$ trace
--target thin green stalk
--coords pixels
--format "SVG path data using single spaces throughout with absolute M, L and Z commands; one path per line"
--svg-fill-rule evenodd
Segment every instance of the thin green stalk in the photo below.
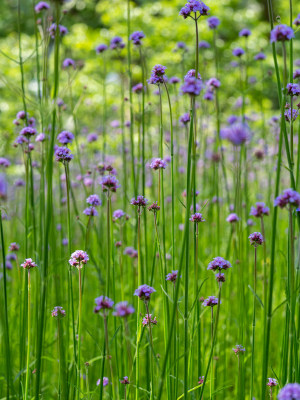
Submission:
M 256 314 L 256 288 L 257 266 L 257 248 L 255 245 L 254 254 L 254 266 L 253 287 L 254 292 L 253 299 L 253 309 L 252 330 L 252 337 L 251 358 L 251 373 L 250 392 L 250 399 L 254 398 L 253 397 L 254 386 L 255 366 L 255 336 Z
M 80 390 L 81 374 L 81 366 L 80 362 L 81 352 L 81 324 L 82 304 L 82 285 L 81 272 L 81 268 L 79 268 L 79 296 L 78 317 L 78 342 L 77 363 L 77 370 L 78 368 L 77 375 L 77 399 L 80 399 L 80 394 L 81 388 Z
M 30 273 L 30 269 L 28 269 L 28 303 L 27 318 L 28 316 L 27 325 L 27 330 L 28 328 L 27 335 L 27 355 L 26 370 L 25 391 L 25 400 L 28 400 L 29 396 L 29 388 L 30 368 L 30 353 L 31 339 L 30 341 L 31 335 L 31 310 L 30 312 L 31 306 L 31 290 Z

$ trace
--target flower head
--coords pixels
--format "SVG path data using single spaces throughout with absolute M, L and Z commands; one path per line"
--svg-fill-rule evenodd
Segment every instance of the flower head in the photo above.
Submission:
M 124 43 L 122 38 L 118 36 L 117 36 L 113 38 L 112 37 L 110 44 L 110 49 L 114 50 L 117 49 L 121 50 L 122 49 L 125 47 L 125 43 Z
M 214 89 L 218 89 L 221 85 L 221 83 L 218 79 L 214 78 L 210 78 L 206 83 L 207 86 Z
M 117 189 L 120 188 L 121 184 L 120 186 L 118 179 L 115 176 L 111 175 L 106 175 L 105 177 L 104 175 L 100 183 L 102 187 L 103 192 L 116 192 Z
M 160 84 L 164 83 L 165 79 L 165 73 L 166 67 L 159 64 L 158 64 L 153 67 L 150 78 L 148 81 L 149 84 Z
M 241 48 L 239 47 L 234 49 L 233 48 L 232 54 L 237 57 L 242 57 L 240 56 L 244 55 L 245 51 Z
M 103 387 L 107 386 L 109 383 L 109 378 L 107 377 L 103 377 Z M 101 382 L 101 379 L 98 379 L 96 383 L 97 386 L 99 386 Z
M 278 25 L 271 31 L 270 36 L 270 41 L 271 43 L 281 41 L 287 41 L 293 38 L 294 36 L 294 32 L 292 28 L 284 24 L 280 25 Z
M 70 58 L 66 58 L 63 62 L 62 67 L 64 68 L 62 69 L 66 69 L 70 67 L 71 67 L 75 69 L 76 68 L 76 64 L 74 60 Z
M 179 122 L 184 126 L 188 124 L 189 121 L 190 123 L 190 113 L 186 113 L 184 114 L 179 118 Z
M 264 240 L 264 239 L 261 233 L 259 232 L 255 232 L 251 234 L 250 235 L 248 238 L 250 240 L 250 244 L 256 247 L 263 244 Z
M 107 50 L 108 46 L 105 44 L 100 44 L 98 45 L 97 45 L 96 49 L 96 53 L 99 54 L 100 54 Z
M 57 139 L 60 143 L 65 144 L 72 143 L 73 139 L 74 141 L 74 134 L 68 131 L 63 131 L 58 134 Z
M 3 157 L 0 157 L 0 166 L 6 168 L 10 166 L 10 161 L 7 159 Z
M 147 203 L 148 203 L 148 199 L 147 199 L 143 196 L 142 195 L 138 195 L 136 199 L 134 198 L 133 197 L 130 203 L 131 205 L 136 206 L 140 208 L 141 207 L 146 207 Z
M 211 270 L 216 271 L 216 270 L 220 271 L 222 270 L 226 270 L 232 267 L 229 261 L 228 261 L 221 257 L 215 257 L 209 264 L 207 270 Z
M 249 29 L 245 28 L 243 29 L 239 32 L 239 36 L 242 37 L 249 37 L 251 35 L 251 31 Z
M 278 395 L 278 400 L 299 400 L 300 398 L 300 384 L 298 383 L 289 383 L 283 387 L 280 391 Z
M 130 382 L 128 376 L 124 376 L 122 380 L 120 380 L 120 383 L 125 385 L 130 384 Z
M 157 321 L 155 316 L 152 320 L 152 314 L 146 314 L 142 321 L 142 325 L 145 326 L 150 326 L 150 324 L 153 325 L 157 325 Z
M 200 376 L 198 379 L 198 384 L 201 385 L 204 383 L 204 379 L 205 377 L 204 376 Z
M 282 194 L 279 195 L 274 201 L 274 206 L 278 206 L 281 208 L 285 208 L 288 204 L 298 207 L 300 206 L 300 194 L 294 190 L 292 189 L 285 189 Z
M 56 161 L 66 163 L 66 162 L 70 162 L 74 157 L 69 148 L 68 147 L 60 146 L 62 147 L 57 147 L 54 153 Z
M 233 350 L 236 355 L 243 354 L 244 354 L 245 350 L 245 348 L 241 345 L 236 345 L 234 349 L 233 347 Z
M 86 202 L 92 206 L 100 206 L 102 204 L 101 200 L 97 194 L 93 194 L 89 196 L 86 200 Z
M 135 93 L 139 94 L 142 93 L 144 87 L 142 83 L 138 83 L 138 84 L 132 87 L 132 92 Z
M 169 272 L 166 276 L 166 280 L 171 282 L 175 283 L 178 277 L 178 270 L 173 271 L 173 269 L 170 274 Z
M 254 208 L 252 205 L 250 212 L 250 216 L 251 215 L 258 218 L 263 217 L 264 215 L 268 216 L 269 214 L 269 209 L 270 208 L 266 207 L 265 203 L 261 202 L 257 202 Z
M 238 122 L 236 122 L 223 129 L 222 128 L 220 134 L 222 139 L 226 139 L 231 142 L 234 146 L 240 146 L 246 142 L 251 136 L 251 133 L 249 128 L 247 124 Z
M 267 386 L 273 387 L 278 385 L 278 381 L 276 379 L 272 378 L 268 378 Z
M 140 286 L 135 290 L 134 295 L 139 297 L 141 299 L 145 301 L 149 301 L 152 293 L 156 292 L 156 290 L 152 287 L 145 284 L 144 284 Z
M 189 78 L 185 78 L 184 84 L 181 87 L 181 91 L 186 94 L 188 94 L 191 96 L 198 96 L 200 93 L 203 87 L 201 82 L 200 80 L 193 77 Z
M 48 30 L 52 39 L 54 39 L 56 34 L 57 25 L 56 23 L 52 23 Z M 60 25 L 58 25 L 59 29 L 59 36 L 63 37 L 64 36 L 68 33 L 68 29 L 64 26 Z
M 42 133 L 39 133 L 36 137 L 35 141 L 38 142 L 43 142 L 45 141 L 47 137 L 45 133 L 41 132 Z
M 102 310 L 109 310 L 113 308 L 114 301 L 106 296 L 100 296 L 95 299 L 96 307 L 95 305 L 94 311 L 95 313 L 99 313 Z
M 214 16 L 207 18 L 208 27 L 211 29 L 215 29 L 219 26 L 220 22 L 219 18 Z
M 28 270 L 32 268 L 37 267 L 37 264 L 34 262 L 33 261 L 31 258 L 26 258 L 28 259 L 25 259 L 24 263 L 21 264 L 21 267 L 25 268 L 23 269 L 28 269 Z
M 170 78 L 169 81 L 170 84 L 175 84 L 180 83 L 180 78 L 179 78 L 175 76 L 174 76 Z
M 15 251 L 13 252 L 19 251 L 20 247 L 19 244 L 15 243 L 17 242 L 12 242 L 9 246 L 9 251 Z
M 196 73 L 195 69 L 192 69 L 188 71 L 184 78 L 184 82 L 185 81 L 189 78 L 194 78 L 196 77 Z M 200 73 L 198 71 L 197 78 L 198 76 L 198 80 L 202 80 Z
M 145 34 L 141 31 L 135 31 L 137 32 L 133 32 L 130 36 L 130 40 L 132 40 L 132 41 L 136 46 L 140 46 L 142 43 L 141 39 L 145 38 Z
M 32 136 L 36 135 L 37 132 L 35 128 L 28 126 L 25 127 L 20 131 L 20 135 L 25 137 L 28 138 Z
M 155 213 L 160 210 L 160 206 L 158 206 L 157 202 L 155 202 L 151 204 L 148 208 L 148 210 L 153 212 L 154 213 Z
M 118 303 L 115 305 L 115 310 L 113 313 L 114 316 L 122 317 L 126 317 L 129 315 L 134 313 L 135 311 L 134 307 L 129 304 L 128 303 L 127 301 L 123 301 Z
M 81 250 L 77 250 L 71 254 L 71 258 L 69 260 L 69 264 L 72 266 L 77 268 L 78 269 L 82 269 L 83 265 L 88 263 L 86 262 L 89 261 L 89 257 L 87 253 L 85 251 Z
M 213 307 L 219 303 L 219 299 L 217 297 L 213 296 L 209 296 L 208 298 L 204 300 L 202 304 L 203 304 L 203 306 Z
M 196 223 L 202 222 L 206 222 L 205 221 L 202 214 L 200 213 L 196 213 L 192 215 L 191 214 L 191 218 L 189 220 Z
M 292 83 L 288 83 L 286 87 L 287 91 L 287 94 L 291 96 L 299 96 L 300 94 L 300 85 L 298 84 Z
M 236 213 L 231 213 L 231 215 L 230 213 L 226 219 L 227 222 L 232 223 L 238 222 L 240 220 Z
M 203 40 L 199 42 L 199 48 L 202 49 L 206 49 L 210 48 L 210 44 L 206 41 Z
M 86 207 L 88 208 L 84 209 L 83 214 L 85 214 L 87 216 L 97 216 L 99 215 L 98 212 L 94 206 L 89 206 L 91 207 Z
M 265 54 L 263 52 L 259 52 L 259 53 L 255 55 L 254 59 L 258 61 L 261 60 L 265 60 L 266 58 Z
M 196 17 L 203 15 L 208 15 L 209 7 L 202 2 L 203 1 L 193 0 L 189 0 L 184 7 L 180 10 L 179 15 L 183 16 L 184 19 L 188 18 L 191 14 L 191 13 L 195 13 L 196 15 Z
M 52 317 L 61 318 L 65 317 L 66 313 L 62 306 L 58 306 L 54 307 L 54 308 L 51 313 Z
M 34 8 L 36 13 L 38 14 L 39 13 L 42 11 L 47 10 L 50 8 L 50 5 L 44 1 L 40 1 L 40 2 L 36 4 Z
M 154 170 L 163 169 L 165 169 L 167 165 L 165 161 L 160 158 L 155 158 L 150 164 L 150 168 Z
M 218 283 L 222 283 L 225 282 L 226 278 L 225 280 L 225 274 L 220 272 L 218 272 L 215 276 L 216 280 Z

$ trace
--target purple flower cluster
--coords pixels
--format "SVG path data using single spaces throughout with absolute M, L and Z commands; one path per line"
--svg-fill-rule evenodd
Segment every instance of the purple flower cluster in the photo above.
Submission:
M 178 270 L 173 271 L 172 269 L 171 273 L 168 273 L 166 277 L 166 280 L 171 282 L 175 283 L 178 277 Z
M 185 78 L 184 84 L 181 87 L 181 91 L 186 94 L 188 94 L 191 96 L 198 96 L 203 88 L 203 86 L 201 80 L 193 77 L 191 78 Z
M 225 128 L 221 129 L 220 135 L 222 139 L 226 139 L 231 142 L 234 146 L 239 146 L 243 144 L 248 140 L 250 139 L 251 135 L 250 129 L 249 129 L 248 125 L 244 123 L 236 122 Z
M 191 218 L 189 220 L 195 223 L 205 222 L 205 219 L 204 219 L 202 214 L 200 213 L 196 213 L 192 215 L 191 214 Z
M 226 219 L 227 222 L 232 223 L 238 222 L 240 220 L 237 214 L 235 213 L 231 213 L 231 215 L 230 213 Z
M 274 206 L 279 206 L 280 208 L 284 208 L 288 205 L 297 206 L 295 207 L 300 207 L 300 194 L 294 190 L 292 189 L 285 189 L 282 194 L 279 195 L 274 201 Z
M 272 378 L 268 378 L 267 386 L 272 387 L 276 386 L 278 385 L 278 381 L 276 379 Z
M 89 261 L 89 257 L 87 253 L 85 251 L 81 250 L 77 250 L 71 254 L 71 258 L 69 260 L 69 264 L 72 266 L 77 268 L 78 269 L 82 269 L 85 264 Z
M 10 161 L 7 159 L 3 157 L 0 157 L 0 166 L 6 168 L 10 166 Z
M 271 31 L 270 36 L 270 41 L 271 43 L 281 41 L 287 41 L 292 39 L 293 37 L 294 39 L 294 32 L 292 28 L 284 24 L 280 25 L 278 25 Z
M 123 210 L 119 209 L 117 211 L 116 209 L 113 213 L 113 218 L 114 222 L 115 220 L 119 220 L 126 216 L 126 214 Z
M 25 127 L 20 131 L 20 135 L 25 137 L 28 138 L 32 136 L 36 135 L 37 132 L 35 128 L 28 126 Z
M 86 202 L 92 206 L 100 206 L 102 204 L 101 200 L 97 194 L 93 194 L 89 196 L 86 200 Z
M 184 126 L 188 124 L 189 121 L 190 123 L 190 113 L 186 113 L 184 114 L 179 118 L 179 122 Z
M 117 189 L 120 188 L 121 184 L 120 186 L 118 179 L 115 176 L 111 175 L 107 175 L 103 177 L 100 183 L 102 187 L 103 192 L 116 192 Z
M 100 296 L 95 299 L 95 301 L 96 305 L 94 309 L 94 313 L 98 313 L 102 310 L 109 310 L 113 308 L 114 302 L 114 301 L 106 296 Z
M 219 299 L 217 297 L 213 296 L 209 296 L 208 298 L 204 300 L 202 304 L 203 304 L 203 306 L 213 307 L 219 303 Z
M 146 314 L 142 321 L 142 325 L 144 326 L 157 325 L 157 322 L 156 317 L 152 318 L 152 314 Z
M 13 252 L 19 251 L 20 247 L 19 244 L 15 243 L 17 242 L 12 242 L 9 246 L 9 251 L 15 251 Z
M 115 310 L 113 313 L 114 316 L 122 317 L 126 317 L 134 313 L 135 311 L 134 307 L 130 305 L 129 305 L 127 301 L 123 301 L 118 303 L 115 305 Z
M 135 290 L 134 295 L 139 297 L 141 300 L 148 301 L 150 300 L 150 297 L 152 293 L 156 292 L 156 290 L 152 287 L 145 284 L 144 284 L 140 286 Z
M 255 55 L 254 59 L 257 61 L 261 60 L 265 60 L 266 58 L 265 54 L 263 52 L 259 52 L 259 53 Z
M 55 157 L 55 160 L 58 162 L 64 162 L 62 163 L 70 162 L 74 157 L 69 148 L 67 147 L 62 146 L 56 148 L 54 153 Z
M 268 216 L 270 211 L 268 207 L 266 206 L 264 202 L 257 202 L 256 205 L 251 207 L 250 214 L 251 215 L 255 217 L 260 218 L 264 216 Z
M 108 46 L 105 44 L 100 44 L 98 45 L 97 45 L 96 49 L 96 53 L 99 54 L 100 54 L 107 50 Z
M 153 202 L 148 208 L 149 211 L 155 213 L 160 210 L 160 206 L 156 203 L 158 202 Z
M 124 253 L 122 254 L 127 255 L 132 258 L 136 258 L 138 257 L 138 253 L 137 250 L 130 246 L 129 246 L 124 249 Z
M 291 96 L 299 96 L 300 94 L 300 86 L 299 84 L 289 83 L 288 83 L 286 87 L 287 91 L 287 94 Z
M 28 269 L 28 270 L 32 268 L 37 267 L 37 265 L 31 258 L 27 258 L 21 265 L 24 269 Z
M 66 313 L 62 306 L 57 306 L 55 307 L 54 308 L 51 313 L 52 317 L 58 318 L 62 318 L 65 317 Z
M 166 67 L 159 64 L 158 64 L 154 66 L 152 70 L 151 75 L 148 81 L 149 84 L 160 84 L 164 83 L 165 79 L 165 73 Z
M 130 41 L 131 39 L 133 43 L 138 46 L 142 44 L 141 40 L 144 38 L 145 38 L 145 34 L 141 31 L 135 31 L 137 32 L 133 32 L 130 36 Z
M 133 197 L 130 203 L 131 205 L 136 206 L 140 208 L 141 207 L 146 207 L 147 203 L 148 203 L 148 199 L 147 199 L 143 196 L 142 195 L 138 195 L 136 199 L 134 198 Z
M 191 13 L 195 13 L 195 18 L 198 18 L 199 16 L 208 15 L 209 7 L 202 2 L 203 1 L 193 0 L 189 0 L 184 7 L 180 10 L 179 15 L 183 16 L 184 20 L 185 19 L 191 16 Z
M 247 28 L 243 28 L 239 33 L 239 37 L 246 37 L 246 38 L 250 36 L 251 35 L 251 31 Z
M 220 25 L 220 21 L 218 17 L 212 16 L 207 19 L 208 27 L 211 29 L 215 29 Z
M 47 10 L 51 7 L 50 6 L 47 2 L 41 1 L 40 2 L 36 4 L 34 8 L 36 13 L 38 14 L 42 11 Z
M 61 144 L 65 144 L 72 143 L 73 139 L 74 141 L 74 134 L 68 131 L 63 131 L 58 134 L 57 139 Z
M 236 345 L 235 348 L 233 348 L 234 353 L 237 355 L 244 354 L 246 350 L 245 349 L 242 345 Z
M 150 164 L 150 168 L 154 170 L 165 169 L 167 165 L 165 161 L 160 158 L 155 158 Z
M 48 30 L 52 39 L 56 39 L 55 38 L 56 33 L 57 25 L 56 23 L 52 23 Z M 59 36 L 63 37 L 64 36 L 67 34 L 68 34 L 68 30 L 65 26 L 61 25 L 58 25 L 59 29 Z
M 76 64 L 74 60 L 70 58 L 66 58 L 63 62 L 62 64 L 62 68 L 65 69 L 72 67 L 74 69 L 76 68 Z
M 103 387 L 107 386 L 109 383 L 109 378 L 107 377 L 103 377 Z M 99 386 L 101 382 L 101 379 L 98 379 L 96 383 L 97 386 Z
M 84 208 L 83 214 L 85 214 L 87 216 L 97 216 L 99 215 L 98 212 L 95 207 L 91 206 L 89 208 L 88 206 L 85 210 Z
M 125 43 L 124 43 L 122 38 L 118 36 L 112 38 L 110 44 L 110 49 L 115 50 L 120 50 L 124 48 L 125 47 Z
M 142 83 L 138 83 L 138 84 L 132 87 L 132 92 L 135 93 L 139 94 L 142 93 L 143 89 L 143 85 Z
M 278 395 L 278 400 L 299 400 L 300 398 L 300 384 L 298 383 L 289 383 L 283 387 L 280 391 Z
M 207 268 L 207 270 L 211 270 L 216 271 L 226 270 L 232 267 L 229 261 L 228 261 L 221 257 L 215 257 L 209 264 Z
M 263 244 L 264 240 L 264 239 L 261 233 L 259 232 L 255 232 L 251 234 L 250 234 L 248 238 L 250 240 L 250 244 L 256 247 Z

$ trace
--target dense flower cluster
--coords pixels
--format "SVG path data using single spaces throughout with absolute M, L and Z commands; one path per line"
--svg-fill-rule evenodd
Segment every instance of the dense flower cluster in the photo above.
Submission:
M 209 264 L 207 270 L 211 270 L 216 271 L 216 270 L 220 271 L 222 270 L 226 270 L 232 267 L 229 261 L 228 261 L 221 257 L 215 257 Z
M 184 84 L 181 87 L 181 91 L 186 94 L 188 94 L 191 96 L 198 96 L 203 88 L 203 86 L 200 80 L 192 77 L 193 78 L 185 78 Z
M 113 308 L 114 302 L 114 301 L 106 296 L 100 296 L 95 299 L 95 301 L 96 305 L 94 309 L 94 313 L 98 313 L 102 310 L 109 310 Z
M 133 32 L 130 37 L 130 41 L 131 39 L 133 43 L 138 46 L 142 44 L 141 40 L 146 37 L 142 31 L 135 31 L 137 32 Z
M 189 220 L 196 223 L 203 222 L 205 222 L 205 219 L 204 219 L 202 214 L 200 213 L 196 213 L 192 215 L 191 214 L 191 218 Z
M 178 270 L 174 270 L 176 271 L 171 271 L 171 273 L 168 273 L 166 277 L 166 280 L 174 283 L 174 281 L 175 283 L 178 277 Z
M 148 203 L 148 199 L 147 199 L 143 196 L 142 195 L 138 195 L 136 199 L 134 198 L 133 197 L 130 203 L 131 205 L 136 206 L 140 208 L 141 207 L 146 207 L 147 203 Z
M 126 317 L 134 313 L 135 311 L 134 307 L 129 304 L 128 303 L 127 301 L 123 301 L 118 303 L 115 305 L 115 310 L 113 313 L 114 316 L 122 317 Z
M 251 215 L 255 217 L 260 218 L 264 216 L 268 216 L 270 211 L 268 207 L 262 202 L 257 202 L 256 205 L 251 207 L 250 214 Z
M 285 189 L 282 194 L 279 195 L 274 201 L 274 206 L 279 206 L 280 208 L 284 208 L 288 205 L 290 205 L 298 207 L 300 206 L 300 194 L 294 190 L 292 189 Z
M 74 134 L 68 131 L 63 131 L 58 134 L 57 139 L 61 144 L 65 144 L 72 143 L 73 139 L 74 141 Z
M 21 265 L 24 269 L 28 269 L 29 271 L 29 269 L 37 267 L 37 265 L 31 258 L 27 258 Z
M 144 284 L 140 286 L 135 290 L 134 295 L 137 296 L 141 299 L 145 301 L 149 301 L 152 293 L 156 292 L 156 290 L 152 287 L 145 284 Z
M 179 14 L 185 19 L 191 16 L 191 12 L 195 14 L 195 18 L 199 18 L 197 17 L 202 16 L 208 15 L 209 7 L 202 2 L 203 1 L 193 0 L 189 0 L 183 8 L 181 9 Z
M 100 206 L 102 204 L 101 200 L 97 194 L 93 194 L 89 196 L 86 200 L 86 202 L 92 206 Z
M 300 384 L 298 383 L 289 383 L 283 387 L 280 391 L 278 395 L 278 400 L 299 400 L 300 398 Z
M 235 348 L 233 348 L 234 353 L 237 355 L 244 354 L 246 350 L 245 349 L 242 345 L 236 345 Z
M 165 161 L 160 158 L 155 158 L 150 164 L 150 168 L 154 170 L 163 169 L 165 169 L 167 165 Z
M 56 148 L 54 153 L 56 161 L 66 163 L 66 162 L 70 162 L 74 157 L 69 148 L 67 147 L 62 146 Z
M 115 50 L 120 50 L 124 48 L 125 47 L 125 43 L 124 43 L 122 38 L 118 36 L 112 38 L 110 44 L 110 49 Z
M 55 307 L 54 308 L 51 313 L 52 317 L 58 318 L 62 318 L 65 317 L 66 313 L 62 306 L 57 306 Z
M 272 378 L 268 378 L 267 386 L 273 387 L 278 385 L 278 381 L 276 379 Z
M 219 301 L 219 299 L 217 297 L 213 296 L 209 296 L 208 298 L 203 301 L 202 305 L 205 306 L 210 307 L 214 307 L 214 306 L 218 305 Z
M 248 238 L 249 238 L 250 242 L 250 244 L 256 247 L 263 244 L 264 240 L 264 239 L 261 233 L 259 232 L 255 232 L 251 234 L 250 234 Z
M 166 67 L 159 64 L 158 64 L 154 66 L 152 70 L 151 75 L 148 81 L 149 84 L 163 84 L 165 80 L 166 79 L 165 74 Z
M 82 269 L 85 264 L 89 261 L 89 257 L 87 253 L 85 251 L 81 250 L 77 250 L 71 254 L 71 258 L 69 260 L 69 264 L 72 266 L 77 268 L 78 269 Z
M 115 176 L 111 175 L 105 175 L 100 182 L 103 192 L 116 192 L 117 189 L 120 188 L 121 184 L 120 186 L 118 179 Z
M 271 43 L 281 41 L 287 41 L 292 39 L 293 37 L 294 39 L 294 32 L 292 28 L 284 24 L 280 25 L 278 25 L 271 31 L 270 35 L 270 39 Z

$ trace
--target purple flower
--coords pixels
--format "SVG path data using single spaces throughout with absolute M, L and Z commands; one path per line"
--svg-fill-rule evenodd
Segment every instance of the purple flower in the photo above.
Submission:
M 142 31 L 135 31 L 137 32 L 133 32 L 130 36 L 130 41 L 131 39 L 133 43 L 138 46 L 142 44 L 141 40 L 146 37 Z
M 257 202 L 255 207 L 252 206 L 250 211 L 250 215 L 254 216 L 255 217 L 259 218 L 265 215 L 268 216 L 269 214 L 269 208 L 265 206 L 265 203 L 261 202 Z
M 206 83 L 207 86 L 210 87 L 217 89 L 218 88 L 222 85 L 221 84 L 219 80 L 215 78 L 210 78 Z
M 203 99 L 207 101 L 213 101 L 214 99 L 214 94 L 213 90 L 210 89 L 212 88 L 208 88 L 204 94 Z
M 150 324 L 155 325 L 157 325 L 157 321 L 155 316 L 153 320 L 152 318 L 152 314 L 146 314 L 142 321 L 142 325 L 145 326 L 150 326 Z
M 248 238 L 250 240 L 250 244 L 256 247 L 260 245 L 264 242 L 264 239 L 261 233 L 259 232 L 255 232 L 251 234 L 250 235 Z
M 83 215 L 84 214 L 87 216 L 97 216 L 99 215 L 98 212 L 95 207 L 91 206 L 89 207 L 88 207 L 83 211 Z
M 141 299 L 145 301 L 149 301 L 152 293 L 156 292 L 156 290 L 152 287 L 149 286 L 145 284 L 144 284 L 140 286 L 135 290 L 134 295 L 139 297 Z
M 278 395 L 278 400 L 299 400 L 300 398 L 300 384 L 298 383 L 289 383 L 283 387 L 280 391 Z
M 279 41 L 287 41 L 293 38 L 294 38 L 294 32 L 292 28 L 284 24 L 280 25 L 278 25 L 271 31 L 270 36 L 270 41 L 271 43 Z
M 236 115 L 232 115 L 228 117 L 227 122 L 231 125 L 238 121 L 239 119 Z
M 200 376 L 198 379 L 198 384 L 201 385 L 205 382 L 204 381 L 205 376 Z
M 154 213 L 155 213 L 160 210 L 160 206 L 158 206 L 157 202 L 155 202 L 151 204 L 148 208 L 148 210 L 153 212 Z
M 118 49 L 120 50 L 124 48 L 125 47 L 125 43 L 124 43 L 122 38 L 118 36 L 117 36 L 113 38 L 112 37 L 110 44 L 110 49 L 115 50 L 113 49 Z
M 218 256 L 219 257 L 215 257 L 209 264 L 207 268 L 207 270 L 211 270 L 216 271 L 216 270 L 220 271 L 222 270 L 226 270 L 232 267 L 229 261 L 228 261 L 223 258 Z
M 24 263 L 21 264 L 21 267 L 25 268 L 23 269 L 28 269 L 28 270 L 32 268 L 37 267 L 37 264 L 34 262 L 33 261 L 31 258 L 26 258 L 28 259 L 25 259 Z
M 52 23 L 48 30 L 52 39 L 56 38 L 55 37 L 57 26 L 57 24 L 56 23 Z M 64 36 L 68 33 L 68 29 L 64 26 L 60 25 L 58 25 L 59 29 L 59 36 L 63 37 Z
M 194 0 L 189 0 L 187 4 L 180 10 L 179 15 L 183 16 L 184 19 L 188 18 L 192 12 L 197 13 L 198 11 L 200 15 L 208 15 L 209 7 L 205 5 L 202 1 Z
M 103 387 L 107 386 L 109 383 L 109 379 L 107 377 L 103 377 Z M 101 382 L 101 379 L 98 379 L 96 383 L 97 386 L 99 386 Z
M 127 255 L 132 258 L 136 258 L 138 257 L 138 253 L 137 250 L 130 246 L 125 248 L 123 254 L 126 255 Z
M 241 57 L 245 52 L 242 48 L 238 47 L 238 48 L 233 49 L 232 54 L 237 57 Z
M 95 299 L 95 301 L 96 305 L 94 309 L 94 313 L 97 313 L 101 311 L 102 310 L 108 310 L 113 308 L 114 301 L 106 296 L 100 296 Z
M 127 301 L 123 301 L 118 303 L 115 305 L 115 312 L 113 312 L 114 317 L 115 316 L 122 317 L 126 317 L 129 315 L 134 313 L 135 311 L 134 307 L 130 305 L 129 305 Z
M 113 218 L 114 220 L 118 220 L 126 216 L 126 214 L 123 210 L 119 209 L 115 210 L 113 214 Z
M 69 260 L 69 264 L 74 267 L 75 267 L 78 269 L 82 269 L 83 267 L 83 265 L 87 264 L 87 261 L 89 261 L 89 257 L 87 253 L 85 251 L 81 250 L 77 250 L 71 254 L 71 258 Z
M 96 133 L 90 133 L 87 137 L 88 144 L 89 143 L 91 143 L 97 141 L 98 137 Z
M 191 214 L 191 218 L 189 220 L 195 223 L 205 222 L 205 221 L 202 214 L 200 213 L 196 213 L 192 215 Z
M 68 69 L 66 68 L 73 67 L 75 70 L 76 66 L 75 62 L 74 60 L 70 58 L 66 58 L 63 62 L 62 66 L 63 68 L 64 69 Z
M 97 45 L 96 49 L 96 53 L 99 54 L 100 54 L 107 50 L 108 46 L 105 44 L 100 44 L 98 45 Z
M 15 251 L 13 252 L 19 251 L 20 247 L 19 244 L 15 243 L 17 242 L 12 242 L 9 246 L 9 251 Z
M 102 204 L 101 200 L 97 194 L 93 194 L 89 196 L 86 200 L 86 202 L 92 206 L 100 206 Z
M 142 83 L 138 83 L 138 84 L 132 87 L 132 92 L 135 93 L 140 94 L 143 90 L 143 85 Z
M 218 305 L 219 299 L 217 297 L 213 296 L 209 296 L 208 298 L 204 300 L 202 304 L 203 304 L 203 306 L 215 307 L 213 306 Z
M 293 79 L 299 79 L 300 77 L 300 69 L 298 69 L 294 71 L 293 75 Z
M 11 163 L 10 162 L 9 160 L 3 157 L 0 157 L 0 166 L 5 168 L 9 167 Z
M 239 218 L 236 213 L 231 213 L 226 219 L 226 221 L 230 223 L 234 223 L 239 221 Z
M 300 85 L 291 83 L 288 83 L 286 87 L 287 91 L 287 94 L 291 96 L 299 96 L 300 94 Z
M 28 137 L 36 135 L 37 132 L 36 129 L 29 126 L 26 127 L 25 127 L 20 131 L 20 135 L 28 138 Z
M 179 122 L 183 125 L 187 125 L 188 123 L 189 121 L 190 123 L 190 113 L 186 113 L 184 114 L 179 118 Z
M 136 199 L 134 198 L 133 197 L 130 203 L 131 205 L 140 207 L 146 207 L 147 203 L 148 203 L 148 199 L 144 198 L 144 196 L 140 195 L 138 195 Z
M 294 190 L 292 189 L 285 189 L 282 194 L 277 197 L 274 201 L 274 206 L 279 206 L 280 208 L 284 208 L 289 204 L 298 207 L 300 207 L 300 194 Z
M 158 64 L 154 66 L 152 70 L 150 79 L 148 81 L 149 84 L 157 84 L 164 83 L 164 79 L 166 67 L 159 64 Z
M 190 78 L 194 78 L 196 77 L 196 73 L 195 69 L 192 69 L 188 71 L 184 78 L 184 81 L 186 81 L 186 79 Z M 200 74 L 198 71 L 198 80 L 201 80 L 202 79 Z
M 251 136 L 251 133 L 249 128 L 247 124 L 243 123 L 236 122 L 228 127 L 221 130 L 220 134 L 222 139 L 226 139 L 230 141 L 234 146 L 239 146 L 246 142 Z
M 177 48 L 180 49 L 186 49 L 186 44 L 183 42 L 181 41 L 177 43 Z
M 61 144 L 65 144 L 72 143 L 73 139 L 74 141 L 74 134 L 68 131 L 63 131 L 58 134 L 57 139 Z
M 273 387 L 278 385 L 278 381 L 276 379 L 272 378 L 268 378 L 267 386 Z
M 56 161 L 65 163 L 66 162 L 70 162 L 74 157 L 69 148 L 62 146 L 61 147 L 57 147 L 54 153 Z
M 175 283 L 178 277 L 178 270 L 173 271 L 173 269 L 170 274 L 169 272 L 166 276 L 166 280 L 171 282 Z
M 188 94 L 191 96 L 198 96 L 203 88 L 200 80 L 195 78 L 185 78 L 185 82 L 184 83 L 181 87 L 181 91 L 186 94 Z
M 234 349 L 233 347 L 233 350 L 236 355 L 243 354 L 244 354 L 245 350 L 245 348 L 241 345 L 236 345 Z
M 239 32 L 239 37 L 249 37 L 251 35 L 251 31 L 249 29 L 245 28 L 243 29 Z
M 41 133 L 37 135 L 35 141 L 38 142 L 44 142 L 46 140 L 46 136 L 45 133 Z
M 157 158 L 153 160 L 150 164 L 150 168 L 154 170 L 163 169 L 165 169 L 167 165 L 165 161 L 160 158 Z
M 117 189 L 120 188 L 121 184 L 120 186 L 118 179 L 114 176 L 110 175 L 106 175 L 105 177 L 104 175 L 100 183 L 102 187 L 103 192 L 116 192 Z
M 40 1 L 40 2 L 36 4 L 34 8 L 35 8 L 35 11 L 37 14 L 41 12 L 41 11 L 48 10 L 50 7 L 51 6 L 47 3 L 43 1 Z
M 263 52 L 259 52 L 259 53 L 255 55 L 254 59 L 258 61 L 259 60 L 265 60 L 266 58 L 265 54 Z
M 219 26 L 220 22 L 219 18 L 214 16 L 207 18 L 208 27 L 211 29 L 215 29 Z
M 218 272 L 215 276 L 216 280 L 218 283 L 222 283 L 225 282 L 225 275 L 224 273 Z
M 130 384 L 130 382 L 128 376 L 124 376 L 122 380 L 120 380 L 120 383 L 125 385 Z
M 292 109 L 290 108 L 288 108 L 284 113 L 285 120 L 289 123 L 296 120 L 299 114 L 299 110 L 297 109 L 290 110 Z
M 179 78 L 175 76 L 174 76 L 170 78 L 169 81 L 170 84 L 175 84 L 180 83 L 180 78 Z
M 300 14 L 298 14 L 298 15 L 293 22 L 294 25 L 296 26 L 300 26 Z
M 51 313 L 52 317 L 58 318 L 62 318 L 65 317 L 66 313 L 62 306 L 57 306 L 55 307 L 54 308 Z
M 206 49 L 210 48 L 210 44 L 206 41 L 203 40 L 199 42 L 199 48 L 202 49 Z

